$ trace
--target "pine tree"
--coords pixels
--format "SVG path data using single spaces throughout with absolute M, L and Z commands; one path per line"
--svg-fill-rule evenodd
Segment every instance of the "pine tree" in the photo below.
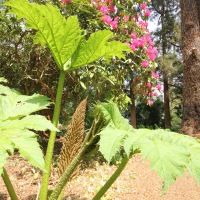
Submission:
M 181 9 L 181 20 L 182 42 L 183 64 L 183 121 L 182 125 L 181 132 L 185 134 L 198 136 L 200 133 L 200 109 L 199 105 L 200 95 L 200 54 L 200 33 L 199 35 L 200 29 L 200 8 L 199 1 L 195 0 L 190 0 L 186 1 L 182 0 L 180 1 Z
M 158 62 L 160 66 L 160 68 L 159 68 L 162 72 L 163 81 L 164 89 L 164 101 L 165 123 L 165 128 L 169 128 L 171 127 L 170 104 L 170 88 L 169 83 L 171 76 L 171 71 L 174 67 L 175 60 L 171 58 L 173 57 L 177 57 L 180 51 L 179 39 L 178 34 L 176 30 L 177 26 L 178 25 L 180 20 L 179 17 L 179 1 L 175 0 L 170 0 L 166 1 L 162 0 L 157 0 L 159 1 L 152 0 L 151 3 L 153 13 L 152 17 L 158 19 L 158 28 L 154 31 L 155 41 L 156 39 L 156 44 L 159 48 L 160 57 L 158 58 Z

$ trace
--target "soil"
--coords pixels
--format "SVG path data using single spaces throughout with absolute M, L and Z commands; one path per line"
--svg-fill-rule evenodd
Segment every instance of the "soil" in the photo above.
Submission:
M 186 172 L 186 177 L 179 177 L 175 183 L 170 187 L 164 195 L 161 195 L 162 181 L 154 171 L 150 170 L 149 162 L 143 160 L 139 154 L 130 160 L 125 169 L 117 180 L 101 200 L 174 200 L 200 200 L 200 187 L 198 187 L 196 181 L 190 177 Z M 106 181 L 110 177 L 117 167 L 108 165 L 103 162 L 100 163 L 96 160 L 88 162 L 91 163 L 87 167 L 80 171 L 80 174 L 70 181 L 67 186 L 64 199 L 69 200 L 91 200 L 93 196 L 97 191 Z M 37 197 L 41 181 L 41 176 L 40 171 L 27 163 L 27 161 L 20 157 L 17 153 L 15 156 L 9 158 L 9 162 L 6 166 L 7 171 L 12 181 L 20 200 L 35 200 Z M 9 196 L 1 178 L 0 180 L 0 199 L 10 200 Z M 57 174 L 54 167 L 51 177 L 50 184 L 50 188 L 54 187 L 58 179 Z

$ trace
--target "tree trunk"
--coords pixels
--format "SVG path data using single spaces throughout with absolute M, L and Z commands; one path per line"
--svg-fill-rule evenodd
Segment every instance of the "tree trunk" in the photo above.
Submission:
M 181 8 L 181 24 L 182 42 L 183 64 L 183 118 L 181 130 L 182 133 L 190 135 L 196 135 L 200 134 L 200 30 L 199 17 L 198 0 L 180 0 Z
M 138 127 L 137 126 L 136 121 L 136 111 L 135 100 L 133 92 L 131 86 L 132 80 L 130 83 L 130 95 L 131 103 L 133 104 L 130 105 L 131 115 L 131 124 L 133 127 L 134 128 Z
M 165 128 L 169 128 L 169 129 L 171 128 L 171 124 L 170 109 L 170 101 L 169 92 L 168 77 L 167 79 L 166 75 L 164 71 L 164 81 L 163 79 L 164 85 L 164 105 L 165 121 Z
M 171 128 L 170 108 L 170 99 L 169 92 L 168 75 L 168 70 L 166 70 L 166 66 L 167 67 L 165 63 L 165 56 L 167 53 L 167 42 L 166 37 L 167 39 L 166 29 L 167 29 L 165 21 L 166 19 L 166 2 L 164 1 L 163 0 L 162 7 L 161 21 L 162 27 L 162 62 L 163 74 L 164 92 L 164 105 L 165 123 L 165 128 Z

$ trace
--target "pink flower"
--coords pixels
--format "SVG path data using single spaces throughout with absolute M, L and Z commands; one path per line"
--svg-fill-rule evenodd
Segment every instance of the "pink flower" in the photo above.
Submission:
M 150 106 L 152 106 L 154 102 L 153 100 L 148 99 L 147 102 Z
M 106 6 L 100 6 L 99 10 L 101 13 L 108 14 L 109 10 Z
M 112 22 L 112 18 L 108 15 L 104 15 L 103 18 L 103 22 L 107 24 L 110 24 Z
M 119 17 L 117 15 L 114 19 L 114 21 L 118 21 L 119 19 Z
M 111 29 L 116 29 L 117 27 L 117 21 L 113 20 L 110 24 L 110 26 L 113 28 Z
M 153 88 L 151 86 L 151 83 L 149 82 L 147 82 L 147 88 L 149 89 Z
M 157 79 L 159 78 L 159 74 L 153 71 L 152 72 L 152 76 Z
M 115 11 L 116 13 L 116 9 L 115 6 L 110 6 L 109 9 L 109 11 L 114 13 Z
M 146 41 L 150 46 L 154 46 L 154 44 L 152 40 L 151 39 L 151 35 L 149 34 L 147 34 L 145 35 Z
M 147 6 L 144 2 L 140 7 L 142 10 L 145 10 Z
M 127 44 L 130 48 L 130 43 L 129 42 L 125 42 L 125 44 Z
M 61 4 L 64 5 L 67 1 L 67 3 L 71 3 L 73 1 L 71 0 L 62 0 Z
M 149 58 L 150 58 L 151 61 L 155 61 L 156 57 L 158 53 L 157 49 L 152 47 L 153 46 L 149 46 L 147 49 L 147 53 Z
M 139 42 L 137 39 L 134 39 L 132 43 L 136 48 L 138 48 L 140 43 Z
M 157 84 L 156 87 L 159 91 L 163 88 L 162 87 L 161 84 Z
M 133 40 L 134 39 L 136 38 L 136 35 L 133 31 L 130 36 Z
M 98 7 L 97 0 L 91 0 L 91 5 L 95 5 L 93 6 Z
M 144 21 L 139 21 L 139 23 L 138 21 L 139 25 L 144 26 L 142 27 L 147 27 L 148 26 L 148 22 Z
M 129 21 L 129 17 L 124 15 L 123 18 L 124 21 L 127 22 Z
M 136 49 L 135 45 L 131 44 L 130 47 L 132 49 L 133 53 Z
M 145 46 L 146 40 L 145 38 L 141 37 L 138 39 L 139 45 L 139 46 L 143 48 Z
M 150 63 L 146 60 L 142 62 L 141 65 L 142 66 L 146 68 L 148 68 L 149 64 Z
M 150 98 L 151 97 L 157 96 L 157 92 L 150 92 L 149 96 L 150 94 Z
M 146 10 L 144 14 L 146 17 L 149 17 L 151 13 L 150 10 Z

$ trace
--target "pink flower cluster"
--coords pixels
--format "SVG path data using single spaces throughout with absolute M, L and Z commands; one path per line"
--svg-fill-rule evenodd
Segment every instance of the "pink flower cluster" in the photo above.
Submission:
M 104 23 L 108 24 L 108 26 L 109 24 L 112 29 L 116 29 L 117 27 L 117 23 L 119 19 L 119 17 L 115 17 L 113 20 L 109 15 L 104 15 L 102 18 Z
M 113 29 L 117 29 L 119 17 L 115 17 L 114 20 L 110 15 L 111 13 L 115 13 L 116 12 L 116 8 L 113 4 L 112 0 L 92 0 L 91 3 L 91 5 L 93 5 L 98 9 L 100 13 L 102 13 L 103 17 L 102 15 L 102 21 L 108 25 Z
M 150 10 L 147 9 L 147 5 L 144 3 L 140 6 L 141 10 L 145 11 L 144 12 L 144 16 L 149 17 L 151 13 Z
M 140 5 L 141 13 L 134 16 L 128 15 L 116 16 L 117 6 L 113 4 L 112 0 L 91 0 L 91 4 L 97 8 L 102 15 L 101 19 L 105 24 L 109 25 L 111 29 L 116 31 L 120 33 L 124 33 L 128 36 L 125 42 L 128 46 L 129 45 L 133 52 L 141 57 L 141 61 L 139 65 L 143 68 L 141 68 L 143 74 L 136 76 L 133 82 L 133 89 L 135 94 L 142 94 L 147 97 L 147 102 L 150 106 L 154 103 L 153 98 L 159 94 L 156 90 L 160 91 L 162 88 L 161 84 L 155 84 L 159 78 L 159 74 L 154 71 L 155 69 L 153 62 L 154 62 L 158 53 L 157 49 L 155 48 L 148 29 L 148 24 L 147 20 L 151 13 L 147 8 L 147 5 L 144 3 Z
M 73 1 L 71 0 L 62 0 L 61 4 L 63 5 L 67 3 L 71 3 Z
M 103 22 L 110 26 L 112 29 L 116 29 L 117 27 L 119 17 L 115 17 L 114 20 L 110 15 L 111 13 L 115 13 L 116 11 L 115 5 L 114 7 L 113 4 L 112 0 L 92 0 L 91 3 L 93 5 L 98 9 L 100 13 L 102 13 L 103 16 L 102 17 Z

